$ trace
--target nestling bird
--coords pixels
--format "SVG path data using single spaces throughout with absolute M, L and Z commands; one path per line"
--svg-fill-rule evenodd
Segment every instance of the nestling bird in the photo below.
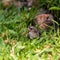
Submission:
M 41 30 L 45 30 L 43 29 L 47 30 L 49 27 L 50 26 L 54 25 L 53 24 L 53 20 L 52 22 L 53 18 L 54 17 L 50 14 L 40 14 L 36 16 L 35 23 L 39 25 L 39 27 Z M 37 22 L 38 23 L 36 23 L 36 22 Z
M 33 26 L 28 26 L 28 35 L 30 39 L 36 38 L 39 37 L 39 33 L 37 29 Z

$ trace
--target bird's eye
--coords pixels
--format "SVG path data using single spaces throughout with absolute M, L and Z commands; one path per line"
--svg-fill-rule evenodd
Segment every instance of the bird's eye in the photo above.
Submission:
M 49 17 L 48 15 L 47 20 Z

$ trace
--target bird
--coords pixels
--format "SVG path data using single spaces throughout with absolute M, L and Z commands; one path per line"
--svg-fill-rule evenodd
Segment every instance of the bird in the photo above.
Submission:
M 30 39 L 33 39 L 39 37 L 39 33 L 37 29 L 33 26 L 28 26 L 28 35 Z
M 54 20 L 52 15 L 50 14 L 40 14 L 36 16 L 35 20 L 35 24 L 38 24 L 40 29 L 43 30 L 48 30 L 49 26 L 53 27 L 51 26 L 54 24 L 52 20 Z

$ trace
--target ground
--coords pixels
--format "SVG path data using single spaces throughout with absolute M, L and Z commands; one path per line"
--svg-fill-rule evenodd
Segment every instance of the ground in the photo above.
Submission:
M 18 10 L 12 8 L 10 11 L 7 11 L 7 9 L 3 10 L 2 8 L 0 11 L 0 60 L 60 60 L 60 37 L 58 28 L 57 31 L 53 31 L 45 32 L 47 31 L 42 32 L 39 38 L 33 39 L 29 39 L 27 36 L 27 25 L 30 23 L 31 24 L 32 19 L 36 16 L 37 10 L 34 8 L 31 9 L 29 13 L 26 8 L 21 12 L 20 9 L 16 9 Z

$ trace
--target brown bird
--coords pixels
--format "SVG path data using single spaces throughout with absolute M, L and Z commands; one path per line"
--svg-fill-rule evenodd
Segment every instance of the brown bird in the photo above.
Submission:
M 49 26 L 53 25 L 53 21 L 51 20 L 53 20 L 53 16 L 50 14 L 40 14 L 36 16 L 35 23 L 37 22 L 37 24 L 38 24 L 40 29 L 44 30 L 45 28 L 46 30 L 50 27 Z
M 30 39 L 36 38 L 39 37 L 39 33 L 37 29 L 33 26 L 28 26 L 28 35 Z

